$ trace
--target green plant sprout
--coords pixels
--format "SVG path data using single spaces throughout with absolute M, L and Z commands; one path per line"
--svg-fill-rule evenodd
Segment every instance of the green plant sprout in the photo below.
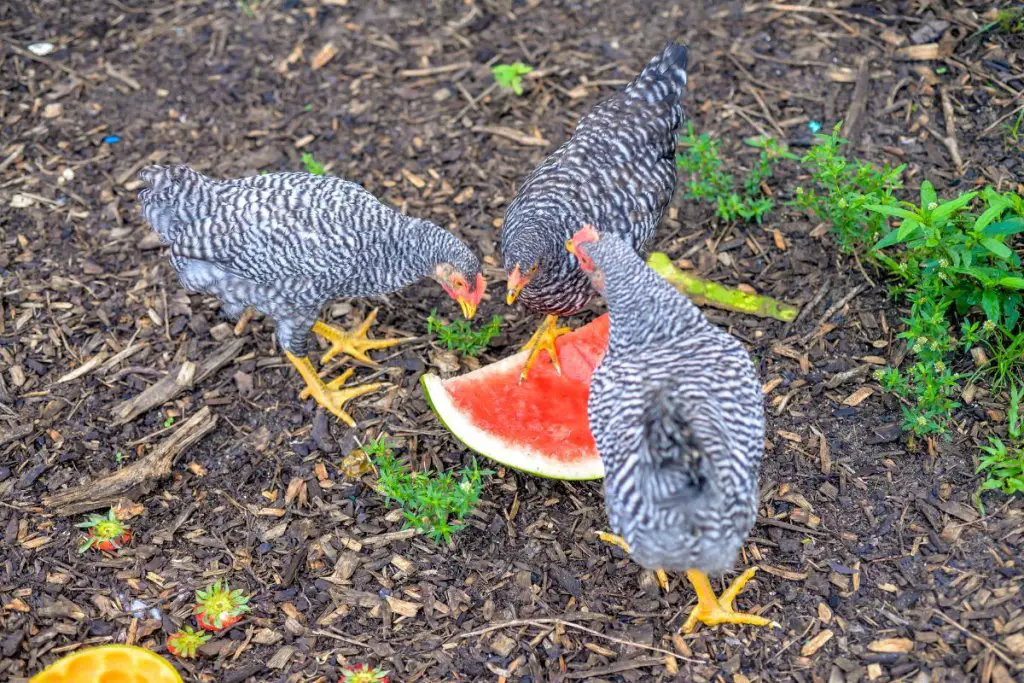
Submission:
M 724 163 L 719 152 L 720 141 L 704 133 L 696 136 L 692 122 L 688 122 L 687 133 L 680 138 L 684 151 L 676 157 L 677 167 L 691 176 L 687 186 L 687 198 L 714 204 L 718 216 L 725 221 L 754 221 L 760 224 L 763 218 L 774 206 L 773 201 L 765 191 L 765 182 L 773 176 L 775 165 L 783 159 L 796 160 L 796 156 L 789 152 L 785 145 L 770 137 L 752 137 L 743 141 L 748 145 L 761 150 L 758 161 L 743 178 L 742 188 L 738 187 L 735 178 L 723 170 Z
M 324 169 L 323 165 L 317 162 L 312 154 L 308 152 L 304 152 L 301 156 L 301 162 L 306 171 L 310 174 L 320 176 L 324 174 Z
M 490 470 L 480 470 L 475 459 L 471 467 L 441 472 L 412 472 L 407 464 L 399 460 L 383 438 L 378 438 L 362 446 L 363 450 L 373 461 L 378 473 L 377 491 L 385 497 L 385 504 L 390 505 L 393 500 L 402 510 L 407 526 L 421 531 L 436 543 L 451 544 L 452 534 L 464 527 L 463 521 L 475 507 L 479 499 L 483 478 L 494 473 Z
M 506 90 L 511 90 L 517 96 L 522 96 L 523 92 L 522 83 L 522 77 L 534 70 L 534 68 L 521 62 L 516 62 L 512 64 L 497 64 L 491 67 L 493 77 L 498 86 Z
M 980 490 L 997 490 L 1009 495 L 1024 492 L 1024 430 L 1021 425 L 1020 404 L 1024 389 L 1024 385 L 1010 386 L 1009 392 L 1010 396 L 1007 414 L 1007 430 L 1008 442 L 1004 443 L 998 436 L 988 436 L 989 445 L 980 447 L 986 456 L 981 458 L 977 471 L 985 473 L 986 479 L 981 483 Z
M 433 309 L 427 320 L 428 334 L 434 335 L 447 349 L 457 351 L 465 355 L 476 356 L 486 349 L 494 337 L 500 333 L 500 328 L 503 322 L 503 318 L 496 315 L 478 331 L 474 331 L 470 322 L 465 320 L 460 320 L 450 323 L 445 323 L 438 318 L 436 309 Z

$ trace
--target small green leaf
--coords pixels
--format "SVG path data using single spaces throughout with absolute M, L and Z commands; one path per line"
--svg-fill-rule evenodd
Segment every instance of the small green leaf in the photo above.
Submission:
M 900 243 L 900 239 L 898 235 L 899 231 L 898 229 L 894 229 L 887 234 L 876 243 L 872 248 L 872 250 L 879 250 Z
M 998 279 L 995 283 L 997 285 L 1009 289 L 1024 290 L 1024 277 L 1014 276 L 1009 276 Z
M 936 224 L 943 222 L 956 212 L 964 208 L 977 194 L 977 192 L 971 192 L 960 196 L 952 201 L 944 203 L 936 208 L 931 213 L 932 222 Z
M 937 202 L 937 194 L 931 182 L 925 179 L 921 184 L 920 189 L 921 209 L 925 209 L 932 203 Z
M 905 219 L 917 221 L 919 217 L 917 214 L 907 210 L 892 206 L 873 204 L 863 206 L 864 208 L 874 212 Z
M 1007 261 L 1011 259 L 1013 252 L 1006 245 L 994 238 L 990 237 L 985 237 L 980 240 L 980 244 L 997 257 L 1005 261 Z
M 988 319 L 997 324 L 998 324 L 1001 314 L 1001 303 L 999 291 L 991 289 L 987 289 L 982 293 L 981 306 Z
M 1024 232 L 1024 217 L 1015 217 L 1004 221 L 988 225 L 980 232 L 987 236 L 1002 236 L 1011 235 Z

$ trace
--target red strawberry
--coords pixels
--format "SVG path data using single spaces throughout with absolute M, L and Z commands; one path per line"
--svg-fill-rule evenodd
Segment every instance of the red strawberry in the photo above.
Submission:
M 169 637 L 167 641 L 167 650 L 173 655 L 185 658 L 195 658 L 199 647 L 212 638 L 213 635 L 195 631 L 189 626 L 185 626 L 184 628 L 176 632 Z
M 377 667 L 370 668 L 366 663 L 357 665 L 345 667 L 342 672 L 342 677 L 338 683 L 389 683 L 388 671 L 382 670 Z
M 116 518 L 112 507 L 107 516 L 91 514 L 86 521 L 75 524 L 76 527 L 87 529 L 88 534 L 79 547 L 79 552 L 84 552 L 91 548 L 103 551 L 115 551 L 130 541 L 132 537 L 132 533 L 129 527 Z
M 205 590 L 196 591 L 196 605 L 193 612 L 196 616 L 197 623 L 203 629 L 210 631 L 222 631 L 240 621 L 242 614 L 251 611 L 248 603 L 249 597 L 240 590 L 231 590 L 227 583 L 222 583 L 218 581 Z

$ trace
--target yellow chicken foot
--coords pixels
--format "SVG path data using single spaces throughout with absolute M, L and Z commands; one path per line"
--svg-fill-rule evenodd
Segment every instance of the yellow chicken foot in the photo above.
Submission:
M 694 588 L 699 602 L 693 609 L 681 630 L 682 634 L 692 632 L 698 622 L 711 626 L 728 623 L 779 627 L 777 623 L 764 617 L 734 611 L 732 603 L 748 581 L 754 576 L 756 569 L 752 567 L 744 571 L 717 599 L 706 574 L 696 570 L 687 570 L 687 576 Z
M 529 349 L 530 353 L 521 373 L 520 382 L 526 379 L 528 372 L 542 351 L 547 351 L 557 374 L 561 374 L 555 343 L 557 338 L 572 331 L 567 327 L 559 327 L 557 323 L 558 317 L 554 315 L 547 315 L 544 321 L 531 338 L 522 348 L 524 350 Z
M 325 384 L 314 369 L 310 360 L 306 357 L 298 357 L 286 351 L 286 356 L 296 368 L 308 386 L 300 394 L 300 399 L 312 397 L 315 401 L 351 427 L 356 427 L 355 421 L 343 408 L 348 401 L 379 389 L 383 384 L 375 383 L 362 385 L 345 389 L 340 388 L 354 372 L 354 368 L 350 368 L 337 378 Z
M 597 532 L 597 536 L 601 541 L 618 547 L 628 554 L 630 550 L 628 543 L 621 537 L 607 532 Z M 667 593 L 669 590 L 668 578 L 664 570 L 656 569 L 655 574 L 658 584 L 662 591 Z
M 340 330 L 318 320 L 311 330 L 331 342 L 331 347 L 322 357 L 321 364 L 327 363 L 339 353 L 343 353 L 351 357 L 368 364 L 376 364 L 365 352 L 372 350 L 387 348 L 410 340 L 412 338 L 394 339 L 367 339 L 367 333 L 377 316 L 377 309 L 374 309 L 360 325 L 357 329 L 351 332 Z

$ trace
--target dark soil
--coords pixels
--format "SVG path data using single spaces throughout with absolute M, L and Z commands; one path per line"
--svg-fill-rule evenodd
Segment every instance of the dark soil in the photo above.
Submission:
M 193 590 L 221 578 L 253 593 L 253 614 L 204 649 L 204 659 L 174 662 L 188 681 L 335 681 L 345 663 L 380 664 L 395 681 L 993 681 L 1022 680 L 1024 509 L 1019 501 L 986 494 L 987 517 L 973 505 L 978 430 L 1003 419 L 999 402 L 982 391 L 958 413 L 955 438 L 909 447 L 899 430 L 900 405 L 872 383 L 873 368 L 901 360 L 900 313 L 877 280 L 836 248 L 825 228 L 784 207 L 758 225 L 723 225 L 678 194 L 660 232 L 660 248 L 726 285 L 742 284 L 805 307 L 795 325 L 708 311 L 752 347 L 766 385 L 770 445 L 762 472 L 762 516 L 742 560 L 762 569 L 740 598 L 740 608 L 762 607 L 783 629 L 704 628 L 685 639 L 675 635 L 694 597 L 683 576 L 663 596 L 647 572 L 592 536 L 606 525 L 599 483 L 568 484 L 504 472 L 487 483 L 479 509 L 450 549 L 402 532 L 403 521 L 365 481 L 346 479 L 338 465 L 357 442 L 386 431 L 419 468 L 468 464 L 471 456 L 440 427 L 418 389 L 418 376 L 446 361 L 423 335 L 430 309 L 454 318 L 457 308 L 430 282 L 379 301 L 339 302 L 327 314 L 347 327 L 380 305 L 376 334 L 422 335 L 356 376 L 386 378 L 394 387 L 355 403 L 356 431 L 297 397 L 300 380 L 274 346 L 272 322 L 257 317 L 233 331 L 212 299 L 184 292 L 136 207 L 137 169 L 151 160 L 186 162 L 219 178 L 300 167 L 302 151 L 407 212 L 451 226 L 487 258 L 491 295 L 479 315 L 505 314 L 508 323 L 483 362 L 509 355 L 537 321 L 503 305 L 496 247 L 501 218 L 520 181 L 599 98 L 621 87 L 670 36 L 691 43 L 689 112 L 697 128 L 720 135 L 733 172 L 754 158 L 739 140 L 762 132 L 784 137 L 798 153 L 812 140 L 808 123 L 853 118 L 857 155 L 907 167 L 911 187 L 927 175 L 946 196 L 979 182 L 1019 183 L 1024 159 L 1003 134 L 1024 101 L 1024 36 L 977 32 L 989 3 L 935 2 L 839 3 L 839 10 L 739 3 L 637 3 L 519 0 L 409 1 L 46 1 L 3 3 L 0 14 L 0 513 L 5 543 L 0 568 L 0 678 L 18 682 L 80 645 L 130 641 L 157 649 L 188 616 Z M 206 408 L 214 428 L 176 458 L 170 476 L 141 483 L 127 494 L 135 540 L 118 554 L 77 553 L 81 513 L 95 501 L 60 511 L 48 496 L 82 483 L 99 481 L 150 453 Z M 238 353 L 167 402 L 118 425 L 112 411 L 188 360 L 202 364 L 236 339 Z M 536 66 L 522 98 L 493 89 L 489 62 L 521 60 Z M 909 62 L 897 51 L 913 42 L 938 44 L 947 58 Z M 480 128 L 499 125 L 549 142 L 528 146 Z M 798 181 L 790 167 L 771 184 L 785 201 Z M 955 131 L 946 131 L 939 94 L 945 88 L 954 104 Z M 317 70 L 310 62 L 330 42 L 338 54 Z M 962 171 L 938 136 L 956 135 Z M 854 100 L 856 73 L 865 56 L 868 81 Z M 27 46 L 44 40 L 57 50 L 39 58 Z

